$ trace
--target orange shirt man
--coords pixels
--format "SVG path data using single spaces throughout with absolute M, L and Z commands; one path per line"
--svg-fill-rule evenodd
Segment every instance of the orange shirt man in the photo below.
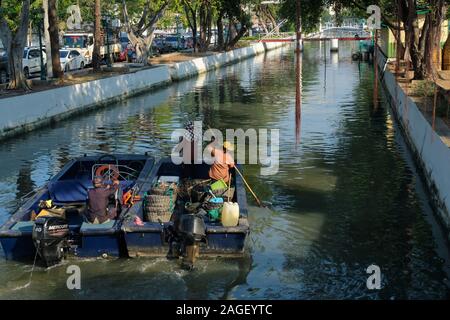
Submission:
M 229 170 L 235 166 L 234 160 L 232 156 L 229 151 L 234 151 L 234 146 L 229 141 L 225 141 L 222 148 L 217 148 L 211 147 L 211 155 L 215 157 L 215 161 L 210 168 L 209 173 L 209 177 L 214 180 L 222 180 L 227 183 L 228 183 L 230 175 Z

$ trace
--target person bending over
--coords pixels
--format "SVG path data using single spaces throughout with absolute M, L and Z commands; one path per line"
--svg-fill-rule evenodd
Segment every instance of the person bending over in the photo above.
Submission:
M 111 220 L 116 218 L 118 209 L 119 201 L 117 195 L 119 188 L 119 181 L 114 179 L 112 187 L 109 185 L 105 186 L 101 177 L 94 177 L 93 182 L 94 188 L 89 190 L 88 194 L 86 216 L 87 220 L 91 223 L 96 224 L 100 224 L 108 222 Z

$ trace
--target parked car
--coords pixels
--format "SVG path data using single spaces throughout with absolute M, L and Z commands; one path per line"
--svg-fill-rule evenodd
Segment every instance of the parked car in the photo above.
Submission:
M 72 71 L 70 70 L 82 69 L 85 67 L 86 63 L 84 58 L 78 50 L 72 49 L 63 49 L 61 50 L 60 51 L 60 61 L 62 70 L 65 72 Z
M 6 50 L 2 49 L 0 49 L 0 84 L 2 84 L 8 82 L 9 78 L 8 73 L 8 56 Z
M 46 65 L 47 61 L 45 49 L 43 48 L 42 53 L 40 49 L 41 48 L 35 47 L 27 47 L 24 49 L 23 60 L 23 65 L 24 77 L 29 78 L 32 74 L 36 73 L 41 72 L 41 53 L 42 55 L 44 68 L 46 68 Z
M 168 45 L 165 42 L 164 38 L 156 38 L 153 40 L 152 47 L 152 51 L 156 51 L 161 54 L 167 53 L 172 51 L 172 48 Z
M 172 51 L 174 51 L 186 49 L 186 40 L 184 36 L 183 37 L 178 35 L 170 35 L 165 38 L 165 45 L 166 45 L 172 49 Z

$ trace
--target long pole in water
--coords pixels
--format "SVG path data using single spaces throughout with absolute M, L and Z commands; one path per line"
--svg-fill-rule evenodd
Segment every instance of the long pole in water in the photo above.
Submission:
M 296 144 L 299 144 L 300 140 L 301 124 L 301 72 L 302 65 L 301 44 L 302 39 L 301 28 L 301 1 L 297 0 L 296 3 L 296 107 L 295 111 L 296 127 Z
M 256 195 L 252 189 L 247 182 L 245 178 L 236 166 L 234 167 L 236 171 L 241 177 L 244 183 L 253 196 L 256 201 L 260 207 L 265 207 Z

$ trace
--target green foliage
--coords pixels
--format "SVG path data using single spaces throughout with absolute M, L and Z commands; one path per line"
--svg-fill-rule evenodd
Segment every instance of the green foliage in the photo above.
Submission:
M 326 0 L 303 0 L 301 3 L 301 9 L 302 31 L 308 33 L 316 30 L 318 24 L 325 8 Z M 282 3 L 279 12 L 280 16 L 287 19 L 294 28 L 295 30 L 296 12 L 296 0 L 287 0 Z
M 18 21 L 20 21 L 20 16 L 22 5 L 22 1 L 12 0 L 2 0 L 1 2 L 0 13 L 0 17 L 5 19 L 7 22 L 9 27 L 12 31 L 13 33 L 17 30 L 18 26 L 19 26 Z

